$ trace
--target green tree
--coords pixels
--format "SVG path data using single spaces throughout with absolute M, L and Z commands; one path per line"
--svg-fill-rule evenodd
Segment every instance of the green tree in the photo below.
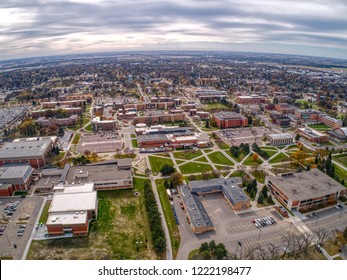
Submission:
M 170 186 L 167 180 L 165 180 L 164 185 L 167 190 L 168 188 L 169 190 Z
M 203 242 L 205 243 L 202 243 L 199 249 L 199 252 L 209 251 L 209 244 L 207 242 Z
M 207 250 L 203 251 L 201 254 L 201 258 L 204 260 L 211 260 L 211 253 Z
M 223 243 L 218 243 L 216 247 L 215 252 L 214 254 L 218 261 L 219 260 L 226 259 L 228 254 L 228 252 Z
M 216 244 L 214 240 L 212 240 L 211 242 L 210 240 L 209 247 L 209 248 L 211 255 L 214 255 L 214 253 L 216 249 Z
M 175 172 L 175 171 L 174 167 L 166 163 L 166 164 L 163 165 L 160 171 L 160 173 L 164 176 L 168 176 Z
M 205 126 L 206 128 L 210 128 L 210 124 L 209 120 L 206 120 Z
M 267 187 L 268 186 L 264 185 L 261 191 L 261 193 L 265 199 L 266 198 L 268 197 L 268 192 Z
M 267 203 L 270 205 L 273 205 L 274 203 L 272 195 L 269 195 L 267 199 Z
M 298 141 L 300 140 L 300 135 L 298 133 L 295 137 L 295 140 Z
M 259 204 L 263 204 L 264 202 L 264 197 L 262 193 L 260 193 L 258 197 L 258 200 L 257 200 Z

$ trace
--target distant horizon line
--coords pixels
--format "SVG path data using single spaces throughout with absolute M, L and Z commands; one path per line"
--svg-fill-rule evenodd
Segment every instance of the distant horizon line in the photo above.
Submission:
M 84 55 L 105 54 L 130 53 L 144 53 L 167 52 L 183 52 L 181 53 L 188 52 L 195 52 L 206 53 L 210 52 L 215 53 L 231 53 L 238 54 L 236 53 L 247 54 L 284 55 L 284 56 L 316 58 L 325 59 L 339 60 L 343 61 L 347 61 L 347 58 L 335 57 L 323 56 L 300 54 L 286 53 L 276 52 L 254 51 L 247 51 L 225 50 L 210 50 L 188 49 L 177 50 L 173 49 L 160 49 L 156 50 L 153 49 L 149 50 L 117 50 L 111 51 L 89 52 L 73 53 L 59 54 L 43 55 L 23 57 L 6 59 L 0 59 L 0 63 L 21 60 L 26 60 L 42 58 L 55 57 L 73 56 Z

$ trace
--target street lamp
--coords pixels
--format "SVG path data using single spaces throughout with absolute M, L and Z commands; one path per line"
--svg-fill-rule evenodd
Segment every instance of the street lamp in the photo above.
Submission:
M 320 216 L 317 215 L 317 217 L 316 221 L 315 226 L 317 226 L 318 221 L 320 217 Z
M 290 234 L 291 229 L 293 224 L 293 222 L 291 222 L 288 234 Z
M 340 214 L 339 215 L 339 219 L 340 219 L 343 212 L 344 208 L 341 208 Z

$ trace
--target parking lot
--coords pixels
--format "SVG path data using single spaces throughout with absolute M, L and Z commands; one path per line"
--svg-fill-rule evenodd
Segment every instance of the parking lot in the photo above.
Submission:
M 24 198 L 18 197 L 7 197 L 5 198 L 0 198 L 0 213 L 1 217 L 0 222 L 2 228 L 0 238 L 0 258 L 21 259 L 36 222 L 36 220 L 43 202 L 43 198 L 39 197 L 28 197 Z M 8 216 L 8 210 L 14 213 Z M 7 208 L 6 213 L 5 212 L 5 208 Z
M 243 246 L 247 247 L 275 242 L 279 243 L 287 232 L 291 226 L 289 222 L 278 215 L 273 215 L 277 212 L 272 208 L 259 209 L 255 210 L 249 209 L 242 212 L 235 212 L 220 192 L 214 194 L 210 194 L 200 197 L 205 208 L 215 227 L 215 230 L 196 235 L 192 231 L 190 226 L 186 220 L 186 212 L 180 208 L 178 199 L 174 197 L 174 203 L 179 222 L 179 228 L 181 235 L 181 247 L 178 256 L 179 259 L 184 259 L 190 251 L 199 247 L 201 243 L 213 240 L 224 243 L 229 251 L 233 250 L 239 246 L 238 242 L 242 242 Z M 251 221 L 259 218 L 272 217 L 275 222 L 275 224 L 258 227 Z M 291 232 L 297 231 L 293 226 Z
M 99 153 L 112 152 L 116 152 L 116 150 L 121 150 L 123 145 L 121 137 L 115 134 L 116 133 L 109 133 L 91 134 L 87 134 L 81 135 L 81 137 L 77 148 L 78 152 L 83 153 L 88 150 L 88 151 L 93 152 Z
M 254 143 L 255 138 L 258 145 L 262 145 L 263 144 L 261 140 L 265 134 L 274 134 L 274 132 L 269 129 L 265 127 L 253 127 L 251 128 L 241 128 L 225 129 L 221 131 L 217 132 L 217 133 L 222 139 L 224 141 L 229 145 L 236 145 L 238 146 L 242 143 L 247 143 L 251 144 Z

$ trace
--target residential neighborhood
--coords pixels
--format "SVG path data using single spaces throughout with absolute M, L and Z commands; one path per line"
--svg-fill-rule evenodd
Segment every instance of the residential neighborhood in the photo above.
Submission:
M 269 55 L 266 61 L 253 54 L 188 52 L 183 56 L 173 51 L 166 54 L 154 51 L 135 54 L 128 53 L 103 56 L 48 58 L 43 62 L 34 60 L 29 67 L 19 61 L 0 65 L 0 91 L 4 96 L 0 111 L 5 116 L 1 124 L 0 163 L 0 259 L 54 260 L 124 260 L 253 259 L 320 260 L 347 259 L 347 141 L 346 64 L 344 60 L 330 59 L 335 68 L 328 68 L 326 60 L 318 60 L 319 67 L 304 57 L 288 56 L 281 63 Z M 19 72 L 26 78 L 12 84 Z M 217 247 L 216 254 L 206 244 Z

